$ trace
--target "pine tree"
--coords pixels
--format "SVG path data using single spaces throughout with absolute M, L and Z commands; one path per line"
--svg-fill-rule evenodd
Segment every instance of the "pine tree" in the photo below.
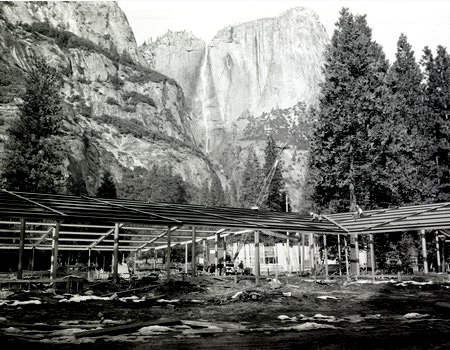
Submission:
M 422 63 L 424 67 L 426 79 L 426 85 L 425 90 L 428 121 L 430 124 L 431 144 L 432 153 L 431 158 L 433 162 L 432 173 L 434 184 L 435 201 L 446 201 L 450 200 L 450 116 L 450 59 L 449 55 L 444 47 L 438 45 L 436 58 L 428 47 L 425 48 Z
M 386 173 L 382 176 L 389 181 L 384 185 L 391 188 L 391 195 L 390 199 L 391 205 L 402 205 L 424 202 L 431 189 L 428 172 L 429 166 L 428 161 L 430 156 L 427 150 L 429 141 L 427 124 L 424 111 L 424 96 L 422 84 L 423 78 L 419 65 L 416 61 L 411 46 L 407 41 L 406 35 L 402 34 L 399 39 L 397 45 L 396 60 L 390 68 L 387 77 L 387 83 L 390 90 L 389 115 L 385 128 L 390 131 L 392 141 L 388 146 L 390 157 L 390 166 L 380 170 Z
M 390 191 L 386 187 L 388 181 L 376 170 L 380 167 L 389 167 L 386 149 L 390 139 L 389 133 L 384 129 L 386 117 L 386 102 L 387 90 L 385 81 L 388 65 L 381 47 L 372 40 L 371 30 L 367 25 L 365 16 L 354 16 L 345 8 L 341 11 L 337 27 L 326 52 L 326 60 L 324 69 L 325 80 L 321 87 L 321 94 L 317 119 L 315 123 L 309 158 L 309 172 L 308 185 L 311 189 L 311 201 L 315 203 L 320 210 L 335 211 L 354 211 L 357 203 L 372 202 L 374 206 L 385 201 L 384 196 Z
M 111 173 L 107 170 L 105 170 L 103 174 L 102 181 L 100 185 L 97 190 L 96 196 L 102 198 L 113 198 L 111 199 L 117 198 L 117 191 L 115 183 Z
M 211 199 L 208 201 L 209 205 L 213 206 L 217 206 L 221 207 L 225 206 L 225 194 L 220 180 L 218 176 L 213 176 L 209 193 L 209 197 Z
M 179 174 L 175 173 L 172 167 L 168 166 L 154 166 L 150 172 L 149 172 L 146 184 L 148 188 L 149 198 L 147 199 L 156 202 L 161 202 L 179 204 L 185 204 L 190 202 L 187 185 Z
M 273 138 L 269 135 L 265 151 L 265 158 L 264 173 L 268 176 L 274 164 L 278 161 L 276 165 L 275 170 L 271 179 L 267 178 L 270 182 L 268 190 L 268 194 L 262 206 L 266 209 L 272 211 L 286 211 L 286 199 L 285 182 L 283 178 L 282 173 L 281 149 L 277 145 Z
M 260 189 L 261 168 L 255 152 L 253 148 L 250 148 L 248 154 L 247 159 L 242 177 L 242 182 L 238 197 L 240 205 L 245 208 L 250 208 L 255 205 Z
M 58 136 L 61 130 L 62 122 L 60 89 L 62 81 L 60 74 L 42 59 L 34 56 L 31 61 L 31 67 L 26 75 L 26 88 L 22 98 L 23 102 L 19 109 L 19 118 L 12 124 L 7 133 L 8 139 L 6 143 L 3 161 L 2 178 L 3 184 L 7 189 L 30 192 L 53 193 L 62 193 L 64 182 L 63 156 L 64 157 L 62 144 Z

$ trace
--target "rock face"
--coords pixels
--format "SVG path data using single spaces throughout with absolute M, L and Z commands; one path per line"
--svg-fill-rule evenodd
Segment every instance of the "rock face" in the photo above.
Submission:
M 129 25 L 125 15 L 116 2 L 108 1 L 88 2 L 88 4 L 83 2 L 71 1 L 59 2 L 55 1 L 41 2 L 31 2 L 14 2 L 14 6 L 4 6 L 4 12 L 9 22 L 15 24 L 19 22 L 30 24 L 34 22 L 47 22 L 54 27 L 72 32 L 78 36 L 87 39 L 108 50 L 116 49 L 118 53 L 122 55 L 125 51 L 135 62 L 145 66 L 145 61 L 139 53 L 137 47 L 134 35 Z
M 205 42 L 195 37 L 192 33 L 185 32 L 172 32 L 170 31 L 153 42 L 146 43 L 141 46 L 140 50 L 150 67 L 170 77 L 176 77 L 176 81 L 183 89 L 188 106 L 201 111 L 201 98 L 203 97 L 198 95 L 200 78 L 201 70 L 204 63 L 206 46 Z
M 203 48 L 200 40 L 186 39 L 185 33 L 169 33 L 150 45 L 140 47 L 152 68 L 157 69 L 178 81 L 186 94 L 189 106 L 196 116 L 193 131 L 200 144 L 213 160 L 221 164 L 230 179 L 238 179 L 240 170 L 245 159 L 245 149 L 249 147 L 263 148 L 266 134 L 273 133 L 269 128 L 251 141 L 243 132 L 247 127 L 251 118 L 259 118 L 262 122 L 276 118 L 281 126 L 286 122 L 284 115 L 291 114 L 303 129 L 304 139 L 308 122 L 295 106 L 301 103 L 307 108 L 317 102 L 324 60 L 324 52 L 328 39 L 326 31 L 315 13 L 305 8 L 293 8 L 274 18 L 266 18 L 225 28 L 217 33 L 210 44 Z M 299 191 L 304 175 L 306 145 L 300 146 L 293 141 L 291 151 L 285 152 L 285 178 L 290 185 L 291 198 L 300 199 Z M 279 134 L 278 140 L 285 142 L 289 132 Z M 188 60 L 186 52 L 191 49 L 190 55 L 196 59 Z M 272 118 L 261 119 L 262 114 L 271 114 Z M 191 42 L 197 43 L 194 49 Z
M 182 89 L 174 80 L 148 68 L 136 45 L 135 39 L 124 14 L 115 2 L 2 2 L 0 6 L 0 74 L 5 78 L 0 87 L 0 110 L 2 122 L 0 126 L 0 149 L 5 130 L 9 123 L 17 115 L 18 93 L 23 87 L 23 74 L 30 62 L 30 52 L 34 52 L 62 72 L 64 80 L 63 90 L 65 122 L 65 143 L 70 151 L 66 164 L 68 171 L 77 172 L 86 184 L 90 194 L 94 194 L 104 169 L 110 170 L 119 183 L 125 170 L 143 167 L 148 169 L 154 165 L 169 165 L 188 182 L 198 187 L 215 174 L 210 161 L 197 146 L 190 129 L 191 114 L 186 106 Z
M 281 109 L 290 107 L 301 101 L 309 104 L 315 101 L 318 95 L 319 83 L 322 79 L 323 52 L 328 39 L 326 32 L 314 13 L 304 8 L 294 8 L 274 18 L 268 18 L 225 28 L 215 36 L 208 48 L 208 72 L 207 76 L 208 96 L 208 119 L 211 130 L 223 128 L 227 131 L 245 111 L 255 116 L 274 109 Z M 215 147 L 216 134 L 212 133 L 210 137 L 211 148 Z

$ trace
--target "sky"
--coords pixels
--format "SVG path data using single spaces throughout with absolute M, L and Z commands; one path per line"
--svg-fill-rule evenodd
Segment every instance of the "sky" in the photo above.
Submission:
M 405 34 L 415 53 L 416 60 L 420 59 L 424 47 L 427 46 L 435 52 L 437 45 L 441 45 L 450 50 L 450 0 L 347 0 L 343 1 L 333 0 L 182 0 L 125 0 L 117 2 L 125 13 L 139 45 L 150 38 L 154 40 L 168 31 L 178 31 L 185 30 L 209 43 L 216 33 L 224 27 L 267 17 L 275 17 L 288 9 L 299 6 L 308 8 L 316 12 L 331 38 L 342 7 L 348 7 L 352 14 L 367 15 L 367 22 L 373 33 L 373 39 L 382 45 L 388 59 L 392 62 L 395 58 L 396 44 L 401 33 Z

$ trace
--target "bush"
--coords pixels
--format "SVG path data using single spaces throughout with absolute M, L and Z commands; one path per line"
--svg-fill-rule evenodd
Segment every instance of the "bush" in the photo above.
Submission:
M 81 104 L 79 108 L 80 112 L 80 114 L 87 118 L 91 116 L 92 114 L 92 106 L 89 106 L 85 104 Z
M 110 105 L 115 105 L 120 106 L 120 105 L 116 99 L 112 97 L 108 97 L 106 100 L 106 103 Z
M 121 88 L 124 84 L 123 80 L 119 78 L 117 74 L 115 75 L 110 77 L 110 81 L 112 85 L 113 85 L 116 90 Z
M 132 91 L 128 92 L 124 92 L 122 96 L 125 101 L 129 104 L 135 106 L 139 103 L 144 103 L 154 107 L 156 107 L 156 105 L 152 98 L 148 96 L 135 91 Z
M 131 105 L 126 105 L 123 109 L 125 112 L 132 113 L 136 112 L 136 107 Z
M 130 82 L 141 83 L 145 83 L 149 81 L 158 83 L 166 81 L 173 85 L 177 85 L 176 81 L 156 71 L 147 68 L 134 66 L 133 68 L 137 69 L 140 72 L 136 74 L 129 77 Z
M 103 55 L 107 57 L 113 61 L 118 61 L 120 57 L 117 52 L 107 50 L 94 43 L 88 39 L 82 38 L 71 32 L 56 28 L 52 26 L 47 22 L 35 22 L 31 24 L 22 24 L 22 28 L 27 31 L 32 33 L 36 33 L 55 39 L 56 44 L 61 48 L 79 48 L 98 53 Z

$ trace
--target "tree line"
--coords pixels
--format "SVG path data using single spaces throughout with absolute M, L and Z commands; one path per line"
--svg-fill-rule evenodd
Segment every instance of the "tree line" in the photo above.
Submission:
M 372 33 L 364 15 L 352 15 L 348 9 L 343 8 L 330 43 L 327 48 L 320 99 L 316 112 L 309 156 L 308 173 L 304 194 L 305 198 L 305 207 L 316 212 L 330 213 L 354 211 L 357 205 L 365 210 L 423 203 L 434 203 L 450 200 L 450 120 L 450 60 L 446 47 L 438 46 L 435 54 L 426 46 L 418 62 L 405 34 L 401 34 L 398 40 L 395 61 L 389 65 L 381 46 L 372 39 Z M 388 251 L 395 251 L 406 258 L 408 247 L 416 245 L 417 241 L 412 233 L 376 235 L 375 240 L 379 253 L 386 255 Z

